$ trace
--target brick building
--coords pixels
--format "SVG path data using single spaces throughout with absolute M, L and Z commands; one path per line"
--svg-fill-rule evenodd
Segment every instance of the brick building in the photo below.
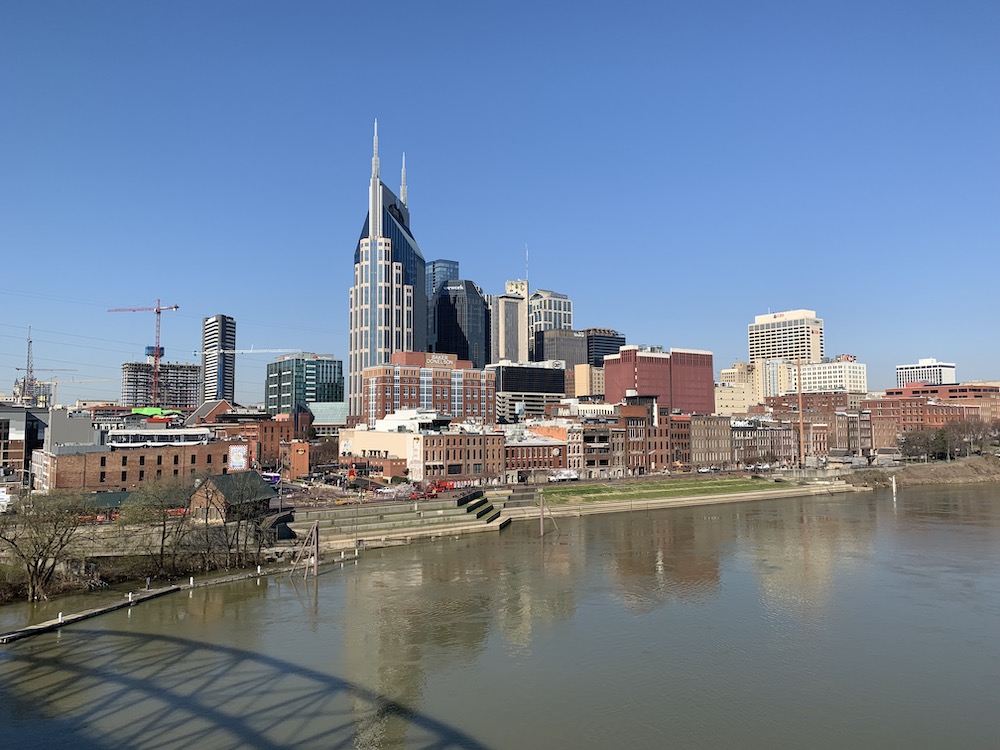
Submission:
M 539 475 L 546 475 L 555 470 L 568 468 L 566 441 L 538 434 L 527 433 L 517 439 L 506 438 L 504 448 L 505 470 L 509 481 L 527 481 L 533 477 L 538 480 Z
M 703 467 L 732 468 L 735 460 L 730 416 L 692 416 L 690 422 L 690 463 L 694 468 Z
M 251 445 L 251 455 L 255 468 L 267 469 L 278 468 L 284 452 L 291 441 L 307 439 L 313 416 L 308 412 L 299 412 L 297 420 L 288 414 L 279 414 L 272 417 L 265 411 L 235 407 L 224 401 L 207 402 L 186 419 L 185 425 L 194 426 L 209 426 L 217 437 L 229 439 L 244 439 Z
M 362 422 L 374 427 L 375 421 L 399 410 L 432 410 L 458 420 L 473 418 L 491 425 L 494 421 L 495 407 L 495 373 L 490 370 L 473 369 L 471 361 L 458 359 L 455 355 L 442 353 L 398 352 L 392 355 L 388 364 L 365 368 L 362 374 Z
M 900 437 L 911 431 L 932 430 L 941 429 L 951 423 L 980 417 L 979 405 L 967 405 L 958 401 L 940 401 L 923 396 L 897 396 L 897 397 L 867 400 L 862 402 L 862 408 L 869 410 L 871 414 L 873 441 L 873 449 L 898 447 Z
M 231 471 L 244 471 L 249 469 L 249 444 L 242 440 L 211 442 L 206 444 L 166 445 L 153 447 L 113 448 L 109 446 L 57 445 L 34 452 L 32 467 L 35 489 L 41 491 L 64 490 L 87 491 L 117 491 L 134 489 L 147 481 L 170 478 L 191 480 L 199 476 L 223 475 Z
M 444 480 L 460 485 L 475 484 L 502 479 L 505 466 L 504 446 L 505 440 L 503 432 L 454 430 L 430 431 L 417 428 L 408 430 L 399 425 L 397 430 L 383 430 L 347 429 L 340 431 L 341 464 L 364 463 L 386 477 L 403 476 L 414 482 Z
M 671 349 L 668 354 L 659 347 L 640 347 L 631 345 L 622 347 L 618 354 L 605 356 L 604 363 L 605 400 L 612 403 L 622 403 L 628 394 L 633 392 L 640 396 L 655 397 L 660 405 L 672 412 L 707 414 L 714 413 L 715 406 L 713 356 L 710 351 Z
M 995 385 L 970 383 L 966 384 L 934 385 L 919 383 L 913 383 L 905 386 L 885 390 L 885 398 L 924 398 L 975 405 L 979 407 L 981 419 L 988 421 L 1000 420 L 1000 386 Z

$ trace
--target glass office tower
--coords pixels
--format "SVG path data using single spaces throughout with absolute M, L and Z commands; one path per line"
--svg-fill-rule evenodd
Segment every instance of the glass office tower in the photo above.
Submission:
M 397 197 L 380 179 L 376 122 L 369 196 L 369 209 L 354 256 L 354 282 L 350 291 L 350 340 L 349 345 L 350 415 L 361 415 L 361 374 L 366 367 L 388 362 L 391 355 L 398 351 L 427 351 L 428 330 L 425 261 L 410 230 L 410 217 L 406 204 L 405 161 L 402 176 L 401 197 Z

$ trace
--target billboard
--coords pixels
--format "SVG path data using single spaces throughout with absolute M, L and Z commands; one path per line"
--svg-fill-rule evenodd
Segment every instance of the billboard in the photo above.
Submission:
M 229 447 L 229 452 L 228 463 L 230 471 L 245 471 L 249 469 L 248 460 L 248 445 L 233 445 Z

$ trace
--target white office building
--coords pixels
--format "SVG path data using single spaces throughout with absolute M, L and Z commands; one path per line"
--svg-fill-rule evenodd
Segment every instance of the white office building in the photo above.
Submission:
M 909 383 L 921 382 L 931 385 L 954 384 L 958 382 L 956 378 L 956 364 L 940 362 L 933 358 L 919 359 L 916 364 L 896 365 L 896 386 L 901 388 Z
M 801 365 L 802 393 L 831 393 L 836 392 L 867 393 L 867 369 L 865 364 L 848 359 L 836 359 L 838 360 Z M 792 365 L 790 375 L 790 393 L 798 392 L 798 368 Z
M 787 359 L 794 362 L 799 360 L 802 364 L 821 362 L 824 356 L 824 327 L 823 320 L 818 318 L 813 310 L 801 309 L 755 316 L 754 323 L 748 325 L 748 362 L 755 363 L 761 360 Z
M 225 400 L 233 404 L 235 397 L 235 374 L 236 326 L 234 318 L 220 314 L 203 319 L 202 346 L 203 401 Z
M 487 301 L 490 309 L 490 323 L 491 331 L 490 342 L 491 348 L 489 362 L 494 363 L 504 360 L 519 362 L 527 362 L 529 356 L 528 333 L 528 301 L 526 281 L 507 281 L 504 295 L 489 296 Z

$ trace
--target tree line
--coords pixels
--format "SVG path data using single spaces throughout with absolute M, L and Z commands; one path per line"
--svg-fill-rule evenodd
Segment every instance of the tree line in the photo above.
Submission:
M 166 580 L 198 572 L 250 567 L 261 563 L 264 549 L 276 540 L 269 522 L 274 518 L 258 503 L 243 503 L 241 496 L 225 498 L 208 483 L 200 490 L 207 495 L 207 507 L 218 507 L 219 513 L 191 513 L 191 495 L 202 482 L 169 478 L 153 481 L 128 494 L 117 508 L 104 507 L 102 493 L 63 492 L 25 495 L 0 516 L 0 595 L 25 597 L 29 601 L 45 600 L 53 593 L 99 587 L 115 581 L 151 578 Z
M 1000 434 L 1000 420 L 986 420 L 978 418 L 973 418 L 949 423 L 940 428 L 915 430 L 904 433 L 900 439 L 900 451 L 906 457 L 914 459 L 933 460 L 942 460 L 983 453 L 990 450 L 992 444 Z

